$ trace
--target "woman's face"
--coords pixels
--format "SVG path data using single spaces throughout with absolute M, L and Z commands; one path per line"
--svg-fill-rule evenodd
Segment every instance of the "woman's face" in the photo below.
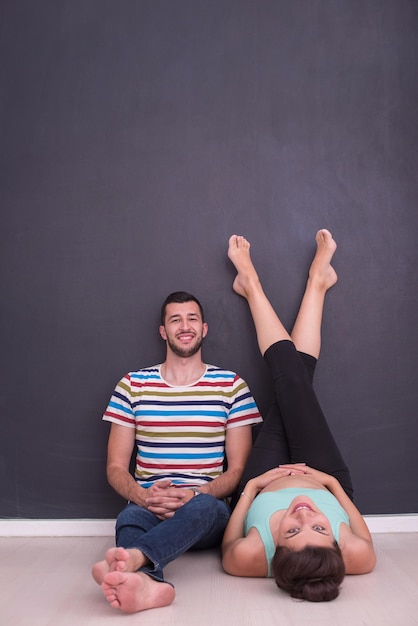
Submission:
M 325 515 L 318 509 L 313 501 L 306 496 L 297 496 L 290 504 L 281 521 L 278 530 L 278 545 L 286 547 L 291 550 L 300 550 L 306 547 L 307 545 L 321 547 L 333 547 L 335 542 L 330 523 Z

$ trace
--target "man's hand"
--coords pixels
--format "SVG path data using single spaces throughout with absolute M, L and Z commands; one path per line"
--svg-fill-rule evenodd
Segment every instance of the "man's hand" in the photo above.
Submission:
M 165 479 L 157 482 L 147 489 L 147 496 L 145 500 L 147 509 L 159 518 L 163 520 L 172 517 L 179 508 L 194 497 L 194 492 L 190 489 L 173 486 L 170 479 Z

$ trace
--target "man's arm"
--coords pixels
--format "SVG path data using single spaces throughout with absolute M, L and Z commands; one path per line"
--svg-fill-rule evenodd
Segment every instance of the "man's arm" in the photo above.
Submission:
M 146 508 L 146 490 L 137 483 L 129 471 L 131 457 L 135 443 L 135 430 L 112 422 L 108 443 L 107 468 L 107 475 L 108 481 L 118 494 L 127 500 L 135 503 L 142 507 Z
M 245 425 L 227 430 L 225 442 L 225 451 L 228 464 L 227 471 L 212 481 L 198 488 L 200 492 L 209 494 L 219 499 L 230 496 L 238 485 L 248 456 L 252 445 L 251 425 Z M 157 486 L 149 489 L 145 506 L 152 512 L 163 519 L 173 516 L 178 508 L 193 498 L 195 494 L 190 488 L 172 487 L 168 486 L 161 489 Z
M 251 424 L 228 429 L 226 432 L 225 445 L 226 460 L 228 465 L 226 471 L 221 475 L 209 483 L 199 488 L 202 493 L 207 493 L 217 498 L 221 499 L 231 495 L 237 487 L 241 478 L 252 444 Z
M 135 443 L 135 429 L 112 423 L 108 444 L 107 477 L 110 484 L 118 494 L 127 500 L 149 510 L 162 519 L 173 515 L 175 511 L 194 495 L 190 490 L 181 490 L 171 487 L 170 479 L 158 481 L 154 486 L 146 489 L 139 485 L 129 471 L 132 453 Z M 161 503 L 156 507 L 149 503 L 156 501 Z

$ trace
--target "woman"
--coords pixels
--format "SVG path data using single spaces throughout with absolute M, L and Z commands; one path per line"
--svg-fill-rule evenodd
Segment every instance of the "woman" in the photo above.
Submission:
M 292 333 L 288 334 L 265 295 L 250 256 L 248 240 L 235 235 L 230 238 L 228 255 L 238 272 L 232 288 L 247 300 L 254 322 L 259 348 L 272 373 L 276 401 L 267 415 L 249 458 L 242 482 L 243 487 L 225 532 L 222 546 L 224 570 L 231 575 L 256 577 L 273 576 L 278 586 L 297 598 L 313 601 L 327 601 L 337 597 L 344 574 L 366 574 L 374 568 L 376 559 L 370 533 L 361 515 L 352 502 L 352 487 L 349 473 L 329 429 L 312 387 L 313 374 L 320 350 L 322 314 L 326 291 L 338 281 L 330 262 L 337 246 L 330 232 L 324 229 L 316 234 L 317 250 L 311 266 L 305 292 Z

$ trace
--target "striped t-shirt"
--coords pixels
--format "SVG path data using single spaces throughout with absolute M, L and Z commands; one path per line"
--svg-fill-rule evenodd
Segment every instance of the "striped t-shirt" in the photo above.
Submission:
M 247 384 L 235 373 L 207 364 L 205 372 L 197 382 L 186 386 L 172 386 L 166 383 L 160 372 L 161 364 L 129 373 L 117 384 L 103 418 L 105 420 L 136 429 L 137 452 L 134 478 L 144 487 L 151 486 L 155 480 L 170 478 L 172 483 L 187 486 L 202 485 L 222 474 L 225 458 L 225 434 L 227 429 L 259 423 L 262 419 Z

